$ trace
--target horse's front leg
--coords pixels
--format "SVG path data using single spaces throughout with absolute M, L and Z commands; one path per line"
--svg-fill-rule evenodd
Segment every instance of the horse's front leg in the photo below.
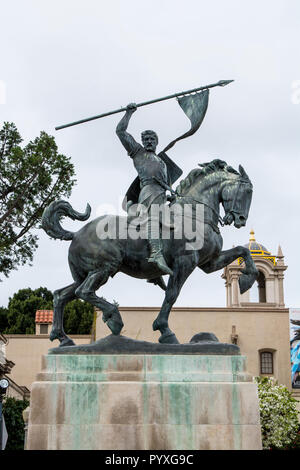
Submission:
M 169 279 L 165 296 L 165 298 L 160 311 L 157 317 L 153 323 L 153 331 L 159 330 L 162 333 L 159 339 L 159 343 L 180 344 L 176 337 L 176 336 L 169 327 L 168 320 L 171 309 L 173 305 L 176 301 L 183 285 L 196 266 L 194 256 L 189 257 L 185 256 L 178 260 L 174 266 L 173 274 Z
M 199 266 L 204 272 L 209 273 L 219 270 L 231 263 L 236 259 L 240 257 L 244 258 L 245 264 L 245 269 L 242 270 L 242 274 L 239 279 L 240 293 L 242 294 L 252 287 L 258 275 L 258 271 L 252 258 L 250 251 L 246 248 L 242 246 L 238 246 L 231 249 L 227 250 L 221 252 L 218 257 L 203 265 Z

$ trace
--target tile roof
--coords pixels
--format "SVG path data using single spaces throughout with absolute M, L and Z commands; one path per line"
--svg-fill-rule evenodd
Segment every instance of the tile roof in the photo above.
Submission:
M 53 323 L 53 310 L 37 310 L 36 313 L 35 319 L 35 323 Z

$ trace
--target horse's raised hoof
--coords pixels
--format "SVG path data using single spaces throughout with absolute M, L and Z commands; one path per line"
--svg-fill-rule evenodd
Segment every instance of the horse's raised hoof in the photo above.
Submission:
M 240 275 L 239 282 L 240 293 L 242 294 L 244 293 L 251 288 L 257 278 L 257 273 L 255 272 L 247 274 L 245 273 L 243 273 L 241 277 Z
M 169 344 L 180 344 L 176 337 L 177 336 L 173 333 L 167 333 L 160 336 L 159 341 L 160 343 Z
M 111 332 L 115 335 L 119 335 L 124 325 L 122 321 L 120 324 L 120 322 L 115 320 L 112 318 L 110 318 L 106 323 L 109 328 L 110 328 Z

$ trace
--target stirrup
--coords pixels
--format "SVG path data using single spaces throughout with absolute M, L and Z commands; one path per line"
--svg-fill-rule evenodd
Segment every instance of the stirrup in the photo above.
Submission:
M 160 277 L 159 277 L 152 279 L 148 279 L 147 282 L 150 283 L 155 284 L 153 285 L 158 285 L 162 290 L 166 291 L 167 287 L 161 275 Z
M 162 254 L 160 249 L 158 252 L 152 253 L 148 260 L 149 263 L 155 263 L 160 270 L 164 273 L 166 274 L 173 275 L 173 271 L 168 267 L 164 258 Z

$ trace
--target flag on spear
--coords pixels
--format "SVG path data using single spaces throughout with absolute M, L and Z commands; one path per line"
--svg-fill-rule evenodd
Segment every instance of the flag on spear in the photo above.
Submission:
M 208 89 L 198 93 L 184 96 L 177 99 L 180 106 L 186 115 L 189 119 L 191 123 L 191 128 L 190 130 L 174 140 L 167 145 L 167 147 L 162 151 L 165 152 L 174 146 L 176 142 L 194 134 L 199 128 L 205 116 L 208 105 L 209 91 Z

